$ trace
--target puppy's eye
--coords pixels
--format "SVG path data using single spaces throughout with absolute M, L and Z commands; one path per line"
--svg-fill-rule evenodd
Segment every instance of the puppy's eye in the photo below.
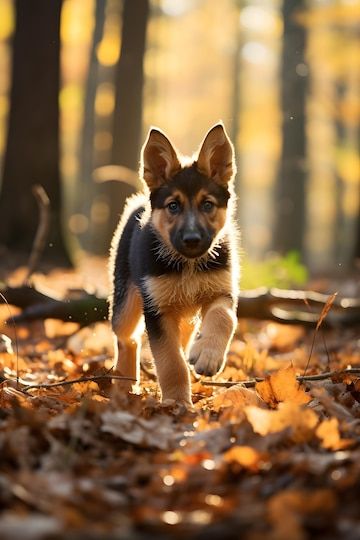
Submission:
M 202 210 L 205 212 L 211 212 L 213 209 L 215 205 L 212 201 L 208 200 L 205 200 L 202 204 Z
M 168 203 L 167 207 L 169 210 L 171 214 L 175 214 L 179 213 L 181 208 L 179 202 L 175 201 L 170 201 L 172 202 Z

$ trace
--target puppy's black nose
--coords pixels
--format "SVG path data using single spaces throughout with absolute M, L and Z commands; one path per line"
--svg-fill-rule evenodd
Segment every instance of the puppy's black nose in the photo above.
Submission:
M 184 244 L 189 248 L 193 247 L 197 247 L 200 242 L 201 238 L 200 232 L 196 231 L 187 231 L 189 232 L 185 232 L 182 239 Z

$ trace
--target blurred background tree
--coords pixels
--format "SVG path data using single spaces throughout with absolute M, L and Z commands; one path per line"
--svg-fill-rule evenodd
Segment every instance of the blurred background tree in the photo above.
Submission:
M 11 249 L 29 250 L 37 221 L 37 210 L 29 190 L 33 183 L 42 183 L 50 196 L 54 217 L 54 230 L 61 231 L 58 218 L 62 201 L 62 228 L 73 261 L 87 253 L 106 255 L 110 238 L 126 197 L 140 187 L 137 171 L 140 148 L 150 124 L 162 127 L 183 153 L 193 153 L 207 129 L 221 117 L 234 141 L 238 161 L 237 190 L 239 197 L 238 219 L 247 260 L 266 260 L 275 250 L 284 255 L 295 250 L 311 271 L 351 270 L 359 253 L 360 158 L 359 154 L 360 80 L 360 7 L 356 0 L 297 1 L 209 0 L 65 0 L 51 3 L 39 0 L 31 3 L 19 0 L 0 0 L 0 145 L 2 229 L 0 243 Z M 25 33 L 34 46 L 18 45 L 23 33 L 19 22 L 27 10 L 39 13 Z M 23 106 L 15 104 L 20 98 L 14 94 L 20 72 L 28 72 L 28 79 L 21 85 Z M 58 132 L 55 95 L 60 103 L 60 153 L 56 153 Z M 55 80 L 60 58 L 61 88 Z M 32 207 L 31 218 L 26 217 L 22 207 Z M 285 267 L 299 257 L 286 257 Z M 61 240 L 49 241 L 60 249 Z M 55 42 L 60 24 L 60 42 Z M 37 47 L 45 57 L 36 56 Z M 33 158 L 39 168 L 29 164 Z
M 281 60 L 281 88 L 282 132 L 281 153 L 277 186 L 275 190 L 277 206 L 274 240 L 274 245 L 279 252 L 286 252 L 294 249 L 303 254 L 303 246 L 305 224 L 306 164 L 305 110 L 306 104 L 306 86 L 308 69 L 305 63 L 305 28 L 296 21 L 296 16 L 299 10 L 304 10 L 304 3 L 297 0 L 288 0 L 283 2 L 282 10 L 283 28 L 283 38 Z
M 60 181 L 59 126 L 59 112 L 58 99 L 60 87 L 60 28 L 61 0 L 55 0 L 51 3 L 41 0 L 36 0 L 30 3 L 25 0 L 16 0 L 15 5 L 16 22 L 13 44 L 13 61 L 9 116 L 0 200 L 1 225 L 0 230 L 0 244 L 9 250 L 22 251 L 26 254 L 30 254 L 39 218 L 39 211 L 31 188 L 36 184 L 42 184 L 51 201 L 51 210 L 49 235 L 44 255 L 57 263 L 65 264 L 69 262 L 64 244 L 61 223 L 61 209 L 62 205 Z

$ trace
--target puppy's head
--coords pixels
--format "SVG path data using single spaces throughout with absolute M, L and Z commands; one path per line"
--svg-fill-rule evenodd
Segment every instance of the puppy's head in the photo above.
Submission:
M 168 247 L 185 257 L 191 259 L 203 256 L 215 242 L 225 225 L 228 202 L 231 192 L 231 185 L 235 170 L 233 147 L 222 124 L 218 124 L 209 131 L 202 142 L 197 158 L 191 165 L 182 166 L 177 153 L 170 141 L 160 130 L 152 128 L 142 150 L 142 176 L 149 189 L 152 208 L 151 220 L 154 227 Z

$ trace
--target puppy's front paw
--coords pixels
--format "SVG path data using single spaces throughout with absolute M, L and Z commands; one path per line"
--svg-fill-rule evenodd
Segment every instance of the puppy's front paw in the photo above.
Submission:
M 225 362 L 225 352 L 223 348 L 219 348 L 219 344 L 215 343 L 211 338 L 200 337 L 193 345 L 190 352 L 189 359 L 190 364 L 194 365 L 195 372 L 201 375 L 210 376 L 215 375 L 223 366 Z

